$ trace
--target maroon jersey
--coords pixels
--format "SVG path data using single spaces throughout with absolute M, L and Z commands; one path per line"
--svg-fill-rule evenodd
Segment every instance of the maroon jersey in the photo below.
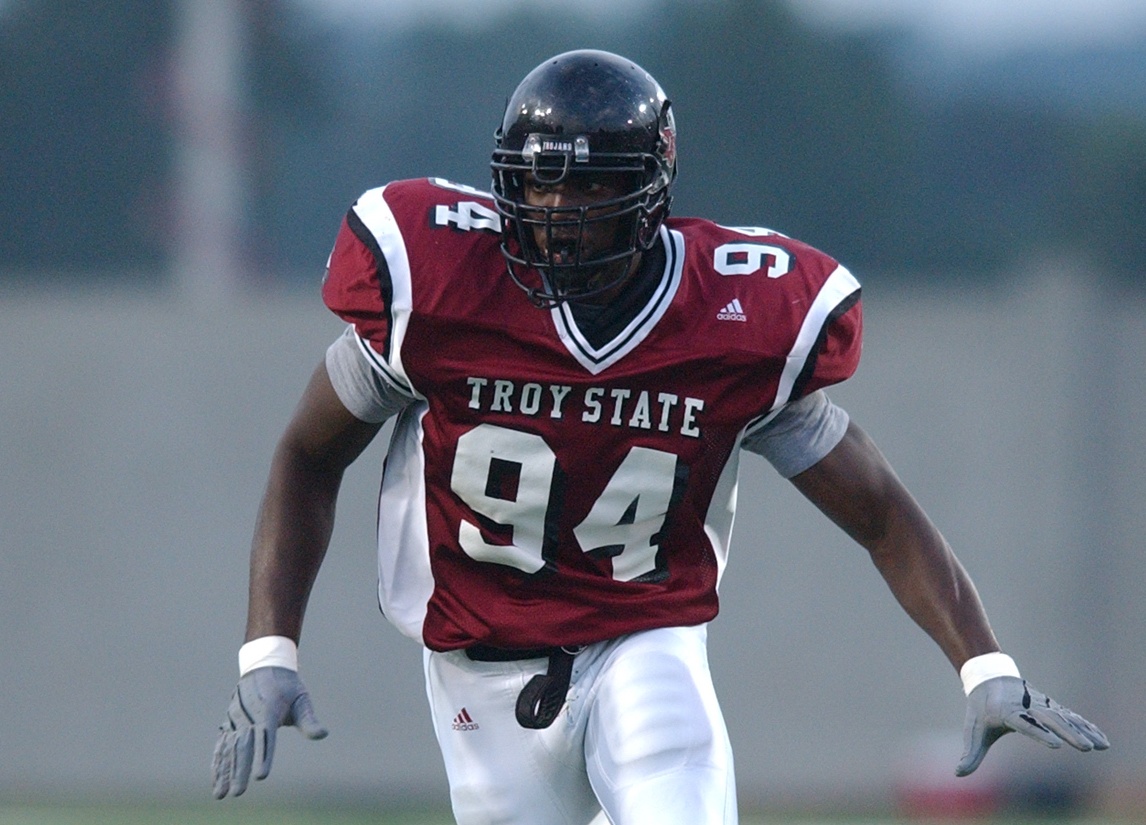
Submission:
M 581 332 L 567 304 L 538 310 L 509 278 L 501 252 L 499 219 L 487 194 L 439 180 L 395 182 L 365 193 L 348 213 L 331 256 L 323 293 L 327 306 L 354 326 L 363 351 L 387 380 L 413 400 L 398 418 L 385 465 L 379 508 L 379 591 L 382 610 L 402 631 L 439 651 L 480 643 L 506 648 L 583 644 L 658 626 L 698 624 L 714 618 L 733 520 L 741 437 L 791 400 L 852 375 L 859 361 L 861 336 L 859 284 L 839 263 L 805 244 L 763 229 L 722 227 L 699 219 L 669 219 L 660 231 L 666 262 L 654 293 L 614 340 L 595 347 Z

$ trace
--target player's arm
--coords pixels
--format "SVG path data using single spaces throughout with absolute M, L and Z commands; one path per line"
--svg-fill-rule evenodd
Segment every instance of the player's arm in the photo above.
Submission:
M 244 793 L 253 768 L 256 779 L 264 779 L 270 771 L 278 727 L 294 724 L 310 739 L 327 735 L 315 716 L 306 689 L 298 675 L 296 652 L 306 604 L 332 534 L 336 499 L 344 471 L 367 446 L 382 424 L 366 422 L 349 412 L 335 392 L 325 361 L 317 367 L 275 451 L 265 494 L 259 512 L 251 554 L 246 642 L 240 652 L 241 675 L 219 734 L 213 758 L 214 795 L 218 798 Z
M 853 422 L 849 422 L 842 440 L 821 461 L 791 479 L 796 488 L 870 553 L 873 561 L 902 607 L 935 640 L 957 671 L 970 657 L 1000 650 L 975 587 L 942 535 L 910 494 L 871 439 Z
M 307 600 L 333 531 L 336 499 L 344 471 L 370 443 L 382 424 L 362 422 L 346 409 L 333 388 L 325 363 L 320 363 L 314 373 L 274 453 L 265 495 L 259 512 L 251 554 L 246 642 L 265 636 L 282 636 L 298 642 Z
M 1084 751 L 1109 747 L 1105 736 L 1091 723 L 1030 687 L 1020 676 L 1012 660 L 1000 652 L 974 584 L 940 533 L 908 491 L 870 438 L 851 421 L 840 441 L 822 460 L 791 478 L 797 489 L 869 552 L 875 565 L 904 609 L 936 642 L 961 675 L 968 697 L 964 757 L 955 771 L 962 776 L 975 770 L 991 744 L 1004 734 L 1015 729 L 1056 748 L 1064 742 Z

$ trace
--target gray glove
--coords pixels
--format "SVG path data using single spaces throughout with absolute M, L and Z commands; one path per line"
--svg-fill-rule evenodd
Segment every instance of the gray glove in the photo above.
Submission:
M 974 688 L 968 697 L 964 731 L 964 754 L 956 770 L 956 776 L 967 776 L 979 766 L 991 745 L 1002 736 L 1012 731 L 1018 731 L 1053 748 L 1059 748 L 1063 741 L 1081 751 L 1103 750 L 1109 747 L 1108 739 L 1096 726 L 1033 688 L 1023 679 L 1011 676 L 999 676 L 985 681 Z
M 240 678 L 219 733 L 212 764 L 215 799 L 221 799 L 230 794 L 238 797 L 246 790 L 253 764 L 257 765 L 254 778 L 262 781 L 270 772 L 278 727 L 286 725 L 296 726 L 308 739 L 323 739 L 328 732 L 315 717 L 307 690 L 296 672 L 282 667 L 258 667 Z

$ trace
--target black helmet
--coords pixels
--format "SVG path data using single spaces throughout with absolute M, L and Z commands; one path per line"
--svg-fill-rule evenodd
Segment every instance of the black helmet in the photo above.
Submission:
M 632 61 L 604 51 L 578 50 L 551 57 L 528 74 L 509 99 L 501 126 L 495 134 L 496 146 L 492 159 L 493 193 L 502 221 L 503 250 L 510 276 L 540 306 L 586 299 L 604 293 L 626 276 L 633 256 L 652 247 L 671 205 L 671 188 L 676 172 L 676 133 L 670 102 L 655 79 Z M 557 185 L 570 178 L 607 175 L 624 181 L 624 194 L 587 205 L 552 207 L 526 206 L 523 189 L 527 173 L 543 185 Z M 617 243 L 603 252 L 583 252 L 584 225 L 600 221 L 618 221 Z M 567 234 L 570 224 L 576 227 L 575 239 L 555 256 L 553 242 L 543 252 L 534 239 L 536 230 L 552 241 L 556 224 Z M 522 271 L 533 268 L 541 274 L 541 283 L 530 286 Z

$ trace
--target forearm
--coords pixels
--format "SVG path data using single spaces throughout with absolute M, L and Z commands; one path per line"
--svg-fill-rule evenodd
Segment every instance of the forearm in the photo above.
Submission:
M 324 362 L 319 364 L 275 452 L 266 491 L 259 513 L 251 553 L 248 616 L 246 640 L 277 634 L 298 641 L 308 597 L 327 549 L 333 529 L 337 497 L 343 473 L 371 441 L 381 424 L 358 421 L 340 402 L 330 382 Z
M 907 502 L 894 508 L 888 515 L 885 533 L 867 547 L 873 561 L 897 600 L 908 614 L 939 646 L 956 670 L 970 657 L 999 650 L 999 646 L 991 629 L 975 586 L 943 537 L 914 501 L 907 495 Z
M 284 441 L 276 451 L 266 493 L 260 509 L 251 552 L 248 614 L 246 640 L 269 635 L 285 636 L 298 641 L 308 598 L 330 541 L 334 523 L 335 505 L 343 471 L 318 465 L 297 448 Z

